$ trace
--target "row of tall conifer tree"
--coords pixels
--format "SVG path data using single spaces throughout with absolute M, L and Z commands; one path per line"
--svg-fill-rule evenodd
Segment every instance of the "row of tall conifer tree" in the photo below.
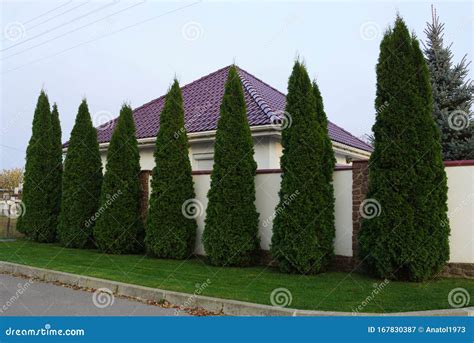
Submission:
M 130 253 L 146 251 L 158 257 L 180 259 L 188 258 L 194 251 L 197 224 L 195 218 L 185 215 L 182 205 L 195 198 L 191 166 L 188 154 L 189 146 L 185 130 L 183 100 L 178 81 L 175 80 L 170 88 L 160 115 L 160 124 L 154 155 L 156 165 L 152 173 L 150 205 L 145 220 L 140 214 L 139 155 L 132 110 L 127 104 L 122 107 L 108 148 L 106 167 L 103 175 L 96 129 L 93 127 L 86 100 L 81 103 L 67 148 L 67 152 L 63 165 L 60 158 L 62 148 L 59 135 L 50 134 L 54 118 L 56 132 L 60 130 L 57 105 L 50 113 L 48 98 L 43 90 L 39 97 L 33 125 L 33 134 L 28 148 L 24 194 L 24 201 L 28 209 L 21 218 L 18 229 L 32 239 L 41 242 L 59 241 L 65 247 L 82 248 L 96 247 L 107 253 Z M 277 215 L 275 221 L 274 254 L 285 271 L 315 272 L 324 267 L 331 254 L 334 235 L 334 199 L 331 180 L 335 162 L 320 93 L 315 82 L 311 83 L 304 65 L 297 60 L 290 78 L 287 111 L 294 124 L 283 131 L 284 171 L 281 200 L 298 191 L 298 198 L 285 214 Z M 258 233 L 259 216 L 255 204 L 255 177 L 257 166 L 253 156 L 254 150 L 247 114 L 243 90 L 237 67 L 233 66 L 229 69 L 217 127 L 214 160 L 203 240 L 209 263 L 216 265 L 243 266 L 256 264 L 260 248 Z M 285 243 L 300 246 L 305 242 L 304 235 L 318 234 L 318 243 L 304 249 L 313 252 L 314 257 L 301 259 L 291 255 L 292 248 L 285 248 Z M 308 222 L 298 221 L 300 225 L 308 228 L 305 233 L 294 226 L 290 217 L 299 215 L 293 212 L 306 202 L 312 203 L 301 216 Z M 36 143 L 49 142 L 55 137 L 56 145 L 53 149 Z M 54 179 L 42 179 L 50 170 L 60 174 Z M 308 226 L 312 213 L 319 217 L 315 227 Z M 45 149 L 41 156 L 32 150 L 38 146 Z M 301 154 L 314 157 L 299 162 Z M 47 210 L 56 198 L 55 211 Z M 304 178 L 306 185 L 298 184 Z M 293 131 L 294 141 L 289 140 Z
M 39 97 L 33 123 L 33 133 L 28 147 L 24 191 L 25 213 L 18 224 L 18 229 L 32 239 L 42 242 L 59 241 L 63 246 L 79 248 L 95 247 L 107 253 L 128 253 L 147 252 L 160 258 L 187 259 L 193 254 L 197 227 L 195 219 L 183 213 L 183 206 L 195 198 L 184 118 L 183 100 L 178 81 L 174 80 L 162 109 L 154 154 L 155 166 L 152 172 L 152 191 L 146 220 L 140 213 L 139 155 L 132 109 L 123 104 L 108 148 L 106 169 L 103 176 L 96 130 L 93 126 L 86 101 L 81 103 L 71 135 L 63 168 L 61 161 L 61 137 L 57 105 L 51 111 L 46 93 L 42 91 Z M 439 133 L 432 116 L 432 97 L 428 69 L 417 40 L 411 35 L 402 19 L 397 17 L 394 27 L 386 32 L 381 44 L 377 75 L 376 122 L 374 126 L 375 148 L 370 160 L 369 196 L 380 203 L 382 211 L 376 218 L 364 220 L 359 236 L 361 261 L 371 273 L 388 278 L 419 280 L 435 275 L 449 258 L 446 177 L 443 167 Z M 333 173 L 335 160 L 322 98 L 316 82 L 310 80 L 304 63 L 297 59 L 289 79 L 285 113 L 292 120 L 282 129 L 281 186 L 273 226 L 271 254 L 283 272 L 307 274 L 326 270 L 333 256 L 333 243 L 335 238 Z M 260 247 L 258 231 L 259 216 L 255 204 L 255 178 L 257 166 L 253 156 L 254 150 L 238 68 L 232 65 L 228 71 L 216 134 L 214 159 L 203 238 L 208 263 L 221 266 L 247 266 L 257 263 Z

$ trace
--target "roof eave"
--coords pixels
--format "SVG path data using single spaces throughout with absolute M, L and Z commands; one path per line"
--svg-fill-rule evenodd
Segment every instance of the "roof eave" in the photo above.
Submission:
M 272 125 L 261 125 L 259 126 L 251 126 L 251 131 L 252 137 L 261 137 L 263 136 L 281 138 L 281 129 Z M 332 140 L 333 147 L 335 151 L 348 153 L 357 157 L 363 156 L 369 158 L 371 154 L 371 152 L 354 147 Z M 212 142 L 215 138 L 216 130 L 212 130 L 208 131 L 187 133 L 188 139 L 190 143 L 199 142 Z M 149 137 L 143 138 L 137 140 L 139 146 L 142 147 L 154 146 L 156 143 L 156 137 Z M 107 151 L 110 142 L 99 143 L 99 151 Z M 67 147 L 63 148 L 63 153 L 67 152 Z
M 371 152 L 358 148 L 351 146 L 332 140 L 333 147 L 335 151 L 343 152 L 350 155 L 354 157 L 359 157 L 363 156 L 368 158 L 371 156 Z
M 250 127 L 252 136 L 253 137 L 269 136 L 280 137 L 281 133 L 281 129 L 278 128 L 273 125 L 260 125 Z M 215 140 L 216 130 L 209 130 L 211 131 L 196 132 L 188 133 L 187 135 L 190 143 L 199 142 L 211 142 Z M 148 137 L 146 138 L 142 138 L 137 140 L 139 147 L 155 146 L 156 141 L 156 137 Z M 107 150 L 110 142 L 99 143 L 99 150 L 103 151 Z M 67 147 L 63 148 L 63 152 L 67 152 Z

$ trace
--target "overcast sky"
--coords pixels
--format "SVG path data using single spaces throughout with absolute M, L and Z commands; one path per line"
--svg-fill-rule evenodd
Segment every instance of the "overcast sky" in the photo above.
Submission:
M 329 119 L 357 136 L 370 133 L 374 119 L 375 71 L 380 41 L 384 30 L 393 23 L 397 10 L 420 39 L 426 39 L 423 30 L 431 16 L 430 1 L 328 1 L 204 2 L 112 1 L 88 1 L 2 1 L 0 27 L 2 32 L 0 53 L 1 73 L 1 96 L 0 169 L 24 166 L 25 151 L 31 134 L 31 123 L 37 98 L 42 87 L 47 91 L 50 101 L 58 103 L 64 141 L 68 139 L 81 99 L 87 97 L 94 124 L 100 124 L 116 116 L 122 103 L 126 101 L 137 107 L 163 94 L 176 74 L 182 86 L 233 62 L 281 91 L 286 92 L 287 82 L 296 55 L 304 58 L 311 77 L 317 77 Z M 459 2 L 434 2 L 442 21 L 446 23 L 445 40 L 453 43 L 454 60 L 458 62 L 465 53 L 471 61 L 473 54 L 474 7 L 471 1 Z M 474 78 L 471 66 L 470 78 Z

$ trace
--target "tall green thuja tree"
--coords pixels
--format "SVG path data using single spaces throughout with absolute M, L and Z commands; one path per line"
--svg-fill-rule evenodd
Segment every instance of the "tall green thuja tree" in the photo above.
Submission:
M 335 217 L 334 213 L 335 209 L 335 202 L 333 180 L 334 169 L 336 164 L 332 142 L 329 135 L 328 128 L 328 120 L 324 108 L 323 99 L 316 81 L 313 81 L 312 85 L 315 102 L 316 119 L 321 131 L 323 142 L 322 167 L 326 182 L 325 185 L 325 199 L 320 217 L 324 222 L 323 227 L 326 233 L 320 237 L 327 239 L 322 244 L 328 252 L 325 260 L 325 264 L 333 253 L 333 243 L 335 236 Z
M 140 185 L 139 176 L 140 170 L 139 155 L 132 110 L 129 105 L 123 105 L 119 118 L 111 139 L 107 155 L 106 169 L 102 185 L 100 200 L 100 207 L 101 211 L 93 230 L 94 238 L 96 244 L 100 250 L 109 253 L 128 253 L 143 250 L 145 243 L 138 240 L 143 227 L 142 219 L 140 215 Z
M 229 70 L 224 93 L 220 109 L 220 116 L 217 127 L 214 155 L 214 164 L 211 176 L 211 185 L 208 194 L 209 203 L 208 203 L 203 240 L 206 253 L 211 264 L 223 266 L 243 266 L 253 264 L 259 247 L 258 228 L 259 215 L 256 210 L 255 201 L 255 178 L 257 165 L 253 158 L 254 148 L 248 121 L 244 96 L 241 82 L 236 67 L 232 66 Z
M 102 179 L 102 165 L 97 137 L 97 132 L 92 123 L 86 100 L 83 100 L 79 108 L 69 142 L 64 165 L 61 208 L 59 220 L 58 235 L 61 244 L 68 247 L 83 248 L 92 246 L 92 231 L 98 208 Z
M 51 136 L 52 141 L 51 152 L 52 164 L 55 168 L 52 174 L 52 183 L 53 191 L 51 195 L 52 207 L 53 212 L 53 216 L 52 220 L 55 231 L 57 230 L 59 218 L 60 210 L 61 199 L 62 189 L 62 174 L 63 170 L 62 159 L 62 139 L 60 122 L 58 108 L 56 104 L 53 104 L 53 107 L 51 115 L 51 127 L 52 125 Z
M 427 37 L 427 41 L 424 51 L 430 72 L 433 98 L 433 115 L 440 131 L 443 156 L 444 160 L 453 160 L 474 159 L 474 123 L 471 110 L 474 97 L 474 82 L 467 78 L 469 72 L 465 56 L 458 65 L 453 63 L 453 56 L 450 45 L 445 46 L 443 41 L 444 31 L 444 24 L 440 22 L 435 10 L 433 10 L 432 20 L 424 31 Z
M 375 139 L 374 151 L 370 159 L 369 186 L 367 197 L 361 208 L 361 212 L 365 218 L 358 236 L 360 258 L 371 272 L 381 277 L 396 279 L 424 280 L 439 272 L 449 257 L 447 207 L 447 188 L 446 177 L 441 156 L 441 149 L 438 130 L 432 116 L 432 100 L 428 69 L 416 39 L 412 37 L 402 19 L 397 17 L 394 28 L 387 31 L 381 43 L 379 60 L 377 66 L 377 94 L 375 104 L 377 111 L 376 121 L 373 128 Z M 365 206 L 375 206 L 376 212 L 365 211 Z
M 273 224 L 273 232 L 271 250 L 273 257 L 277 260 L 280 270 L 287 272 L 304 273 L 318 273 L 326 267 L 332 256 L 332 242 L 334 235 L 334 227 L 330 225 L 325 217 L 328 198 L 328 173 L 323 166 L 325 153 L 325 142 L 319 121 L 321 114 L 316 113 L 317 103 L 312 85 L 305 67 L 301 62 L 296 61 L 289 79 L 285 110 L 292 119 L 291 124 L 282 130 L 282 139 L 283 153 L 281 159 L 282 177 L 279 195 L 280 201 L 276 209 L 276 214 Z
M 193 253 L 194 249 L 197 225 L 194 216 L 199 213 L 192 213 L 187 211 L 187 205 L 192 206 L 197 205 L 193 187 L 192 172 L 188 152 L 189 146 L 185 127 L 183 101 L 179 83 L 175 80 L 166 97 L 164 107 L 160 115 L 160 128 L 157 136 L 155 152 L 155 166 L 153 170 L 151 186 L 152 191 L 147 219 L 145 239 L 147 250 L 158 257 L 180 259 L 185 259 Z
M 32 128 L 32 135 L 29 142 L 26 154 L 26 160 L 22 199 L 24 206 L 24 210 L 19 218 L 17 226 L 17 230 L 33 240 L 41 242 L 54 242 L 56 233 L 54 205 L 52 199 L 56 190 L 52 181 L 57 167 L 52 158 L 52 140 L 53 132 L 49 100 L 43 89 L 39 96 L 35 110 Z
M 447 182 L 447 177 L 443 163 L 442 146 L 440 142 L 440 133 L 433 117 L 426 114 L 433 113 L 432 91 L 428 69 L 417 39 L 413 36 L 412 41 L 414 49 L 414 63 L 420 71 L 417 75 L 419 95 L 428 111 L 415 119 L 419 121 L 415 124 L 422 139 L 418 139 L 416 146 L 417 151 L 423 152 L 420 158 L 424 158 L 424 164 L 416 166 L 418 177 L 424 181 L 417 184 L 417 193 L 413 196 L 414 206 L 417 211 L 417 227 L 424 227 L 426 231 L 428 247 L 424 252 L 428 262 L 419 262 L 423 267 L 419 279 L 428 278 L 440 272 L 444 265 L 449 259 L 450 252 L 449 247 L 449 239 L 450 231 L 448 215 L 447 198 L 448 189 Z M 425 244 L 424 238 L 419 244 Z

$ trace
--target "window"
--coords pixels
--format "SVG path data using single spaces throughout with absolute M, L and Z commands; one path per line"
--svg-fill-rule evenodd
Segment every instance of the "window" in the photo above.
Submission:
M 214 162 L 213 157 L 213 153 L 194 153 L 193 156 L 195 163 L 196 169 L 199 170 L 212 170 L 213 164 Z

